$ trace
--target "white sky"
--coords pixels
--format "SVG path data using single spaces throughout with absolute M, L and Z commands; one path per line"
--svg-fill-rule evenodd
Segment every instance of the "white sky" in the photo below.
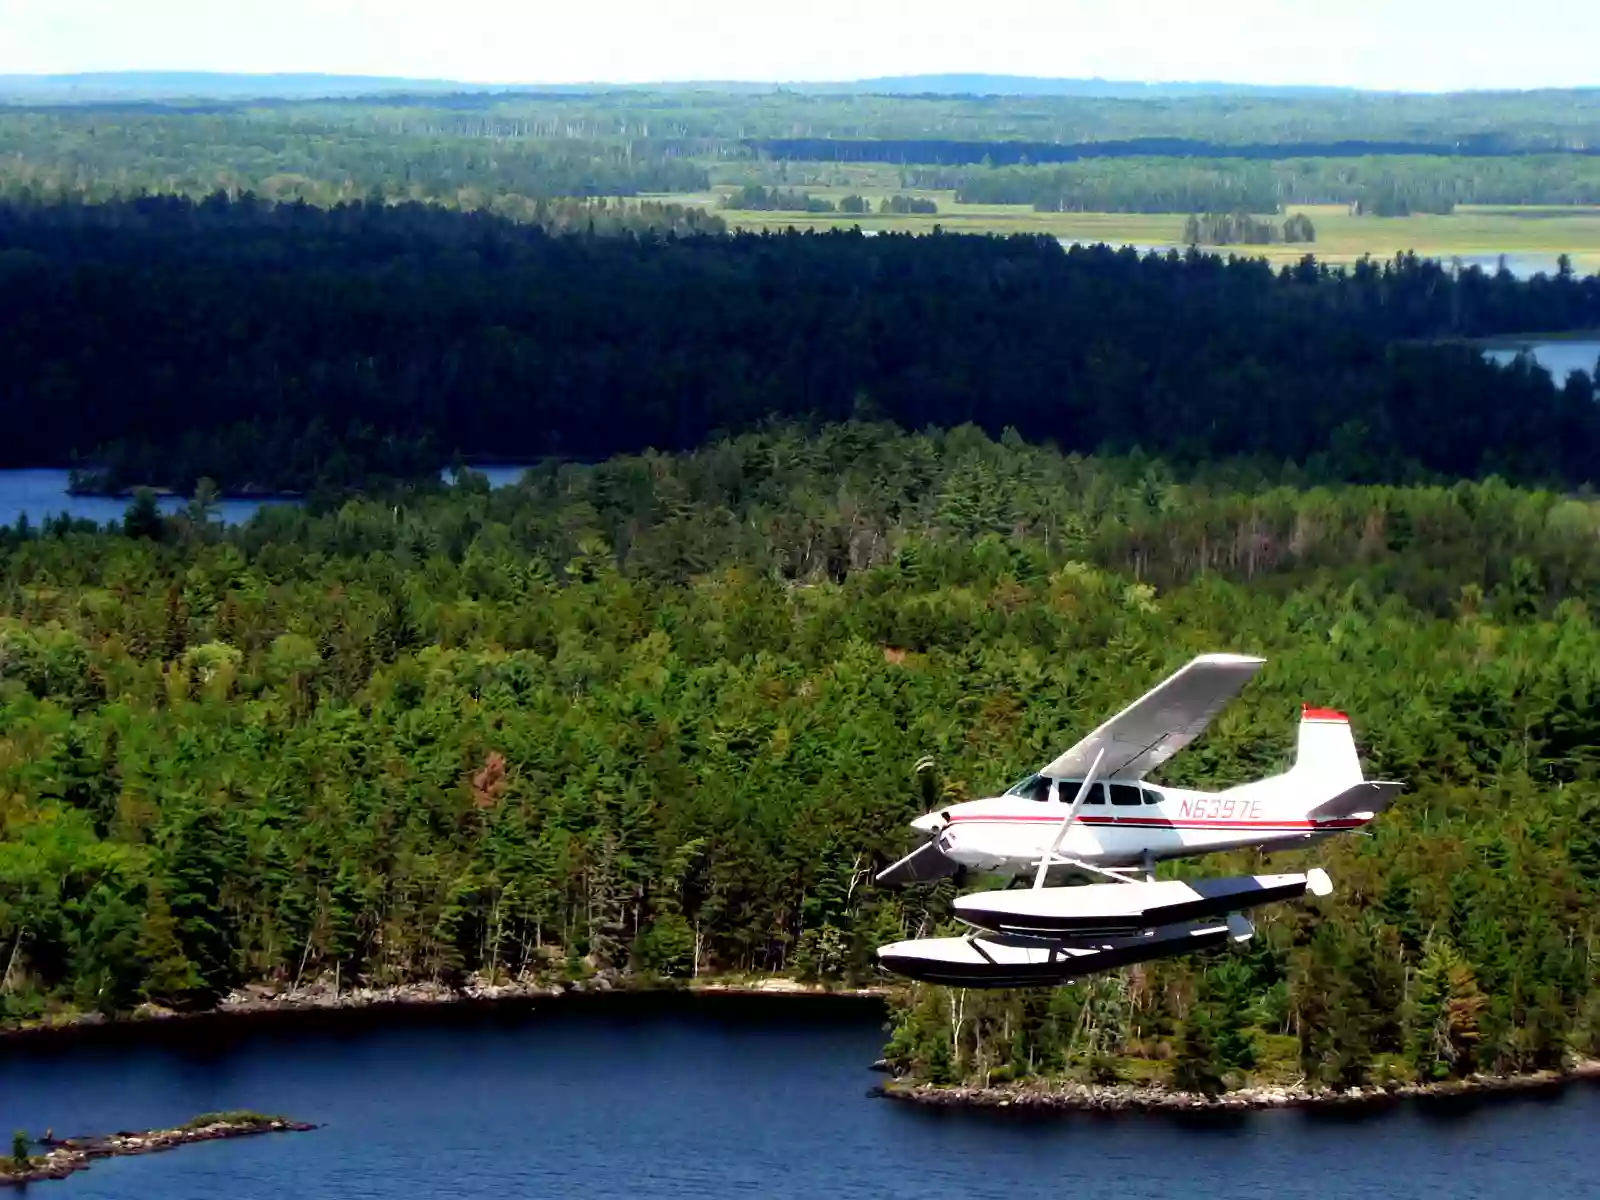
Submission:
M 681 80 L 685 79 L 826 80 L 951 71 L 1126 79 L 1339 84 L 1402 90 L 1600 85 L 1600 0 L 1008 0 L 866 0 L 862 3 L 676 0 L 234 0 L 0 0 L 0 73 L 44 73 L 126 69 L 373 74 L 506 83 Z

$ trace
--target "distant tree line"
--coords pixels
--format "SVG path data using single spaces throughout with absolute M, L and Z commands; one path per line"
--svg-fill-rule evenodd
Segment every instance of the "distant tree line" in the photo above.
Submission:
M 1144 257 L 1103 247 L 1064 249 L 1054 238 L 822 234 L 587 237 L 418 205 L 279 206 L 217 198 L 151 198 L 104 206 L 0 206 L 0 454 L 8 465 L 81 462 L 102 488 L 149 484 L 311 488 L 425 474 L 460 453 L 591 458 L 645 448 L 688 449 L 716 431 L 750 428 L 773 415 L 834 421 L 867 410 L 913 427 L 971 422 L 1080 451 L 1142 448 L 1184 463 L 1241 456 L 1337 463 L 1337 477 L 1362 480 L 1499 471 L 1518 480 L 1600 480 L 1600 417 L 1586 373 L 1557 388 L 1542 370 L 1490 363 L 1470 345 L 1425 345 L 1426 339 L 1600 326 L 1600 277 L 1516 280 L 1507 273 L 1452 272 L 1412 257 L 1336 269 L 1308 260 L 1281 269 L 1194 253 Z
M 719 207 L 727 210 L 814 213 L 868 214 L 874 211 L 870 200 L 858 194 L 847 195 L 836 201 L 816 196 L 802 190 L 763 186 L 752 182 L 720 198 Z M 896 194 L 880 198 L 876 211 L 880 214 L 938 213 L 937 202 L 927 198 Z
M 1306 214 L 1294 214 L 1285 219 L 1281 225 L 1242 212 L 1193 214 L 1186 221 L 1184 235 L 1185 244 L 1217 246 L 1237 244 L 1311 243 L 1315 241 L 1315 228 Z
M 0 111 L 0 197 L 79 198 L 96 202 L 143 192 L 203 196 L 219 189 L 324 205 L 376 196 L 389 200 L 423 200 L 457 208 L 490 208 L 511 198 L 532 200 L 702 191 L 710 185 L 705 168 L 672 155 L 615 139 L 529 138 L 488 141 L 433 129 L 365 130 L 349 123 L 313 119 L 282 123 L 255 117 L 224 115 L 154 116 Z
M 750 184 L 722 197 L 719 202 L 719 207 L 730 210 L 829 213 L 836 211 L 836 204 L 827 198 L 814 196 L 801 190 L 762 187 L 758 184 Z
M 1450 213 L 1458 204 L 1600 204 L 1600 157 L 1543 155 L 1513 158 L 1427 157 L 1290 158 L 1256 161 L 1237 159 L 1128 158 L 1045 166 L 908 168 L 905 175 L 912 187 L 955 190 L 961 203 L 1027 204 L 1041 211 L 1113 211 L 1158 212 L 1236 211 L 1273 212 L 1288 204 L 1350 204 L 1371 215 L 1392 216 L 1415 212 Z
M 1226 112 L 1197 97 L 1193 110 L 1166 100 L 1112 103 L 1070 98 L 1023 110 L 1006 100 L 977 106 L 962 98 L 703 97 L 577 96 L 462 98 L 459 109 L 438 97 L 369 101 L 287 101 L 253 108 L 225 102 L 191 108 L 137 104 L 0 111 L 0 197 L 102 201 L 143 193 L 203 196 L 217 190 L 328 205 L 360 199 L 415 200 L 524 218 L 531 203 L 562 198 L 705 192 L 715 166 L 743 183 L 778 184 L 788 205 L 800 202 L 782 168 L 795 161 L 801 182 L 877 164 L 900 171 L 905 189 L 955 189 L 966 203 L 1025 203 L 1046 211 L 1271 212 L 1286 204 L 1345 202 L 1378 215 L 1450 211 L 1458 204 L 1586 204 L 1600 202 L 1600 154 L 1590 154 L 1594 107 L 1583 93 L 1514 103 L 1503 98 L 1402 104 L 1438 141 L 1318 139 L 1311 131 L 1336 111 L 1327 99 L 1241 100 Z M 791 112 L 785 130 L 827 128 L 799 139 L 751 137 L 777 111 Z M 1395 117 L 1359 99 L 1349 102 L 1376 129 Z M 1119 137 L 1129 125 L 1169 131 L 1163 136 Z M 734 202 L 748 209 L 764 202 L 752 192 Z M 1199 124 L 1210 136 L 1171 134 Z M 1025 136 L 1038 121 L 1051 138 Z M 1558 144 L 1544 144 L 1556 129 L 1568 130 Z
M 937 202 L 930 198 L 896 194 L 880 198 L 876 211 L 879 215 L 896 214 L 935 214 L 939 211 Z M 842 197 L 836 206 L 839 213 L 854 214 L 866 214 L 874 211 L 870 200 L 857 194 Z
M 1547 153 L 1558 148 L 1513 149 L 1492 140 L 1461 144 L 1406 141 L 1383 142 L 1358 140 L 1308 141 L 1295 138 L 1277 142 L 1252 143 L 1163 137 L 1036 142 L 1003 137 L 979 141 L 958 141 L 926 136 L 913 138 L 864 137 L 860 138 L 829 137 L 745 139 L 744 146 L 762 157 L 787 161 L 919 164 L 943 166 L 1022 166 L 1073 163 L 1086 160 L 1140 158 L 1251 160 L 1278 160 L 1293 156 L 1341 159 L 1398 156 L 1444 158 L 1521 158 L 1530 153 Z M 1579 157 L 1600 152 L 1600 147 L 1560 147 L 1560 157 Z
M 1600 105 L 1593 88 L 1429 95 L 1165 95 L 1139 99 L 1088 96 L 832 95 L 794 90 L 746 94 L 630 89 L 626 91 L 399 95 L 365 99 L 95 103 L 12 109 L 51 118 L 90 119 L 99 127 L 134 121 L 186 122 L 199 146 L 205 121 L 249 121 L 285 138 L 317 125 L 388 143 L 400 138 L 468 139 L 488 148 L 519 141 L 606 141 L 680 158 L 748 159 L 756 155 L 860 161 L 980 162 L 985 154 L 1044 161 L 1043 155 L 1091 142 L 1085 153 L 1200 154 L 1231 146 L 1256 155 L 1425 152 L 1452 157 L 1590 151 L 1600 146 Z
M 879 212 L 890 214 L 934 214 L 938 212 L 937 202 L 930 198 L 897 194 L 880 199 Z

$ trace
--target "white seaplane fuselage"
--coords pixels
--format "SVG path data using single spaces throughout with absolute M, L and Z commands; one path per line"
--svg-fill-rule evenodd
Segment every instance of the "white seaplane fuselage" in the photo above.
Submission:
M 969 871 L 1017 875 L 1035 870 L 1047 854 L 1055 865 L 1065 862 L 1102 870 L 1152 866 L 1157 861 L 1242 848 L 1289 849 L 1363 827 L 1388 806 L 1399 785 L 1365 781 L 1347 717 L 1343 713 L 1305 706 L 1299 726 L 1293 766 L 1282 773 L 1215 792 L 1151 784 L 1140 775 L 1091 780 L 1085 792 L 1080 778 L 1058 777 L 1048 768 L 1021 781 L 1002 795 L 955 804 L 916 818 L 912 826 L 933 838 L 928 850 Z
M 1247 847 L 1295 847 L 1363 826 L 1377 814 L 1369 812 L 1320 817 L 1310 814 L 1317 802 L 1329 798 L 1326 789 L 1307 796 L 1304 781 L 1282 776 L 1215 793 L 1141 783 L 1095 782 L 1055 849 L 1057 856 L 1103 867 L 1134 867 L 1151 862 Z M 938 834 L 937 844 L 946 857 L 968 869 L 983 873 L 1016 874 L 1031 872 L 1062 827 L 1080 788 L 1078 780 L 1046 780 L 1036 775 L 1003 795 L 956 804 L 926 815 L 912 823 L 922 832 Z

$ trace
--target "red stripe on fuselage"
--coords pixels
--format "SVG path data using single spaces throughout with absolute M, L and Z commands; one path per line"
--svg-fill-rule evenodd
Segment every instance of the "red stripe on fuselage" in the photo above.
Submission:
M 1281 820 L 1273 821 L 1178 819 L 1155 817 L 1130 817 L 1124 818 L 1091 816 L 1078 818 L 1076 822 L 1101 827 L 1189 829 L 1193 830 L 1222 829 L 1282 830 L 1297 831 L 1359 827 L 1366 822 L 1354 819 L 1339 819 L 1322 822 Z M 1046 822 L 1058 824 L 1065 818 L 1060 816 L 964 815 L 953 817 L 948 824 L 985 822 L 1004 823 L 1033 823 Z

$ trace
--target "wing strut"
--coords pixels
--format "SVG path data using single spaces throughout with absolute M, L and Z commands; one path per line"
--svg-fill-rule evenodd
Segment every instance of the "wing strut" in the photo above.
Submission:
M 1095 782 L 1097 772 L 1106 752 L 1103 745 L 1096 755 L 1086 776 L 1080 785 L 1076 796 L 1055 837 L 1039 861 L 1033 887 L 1037 889 L 1044 886 L 1049 865 L 1059 849 Z

